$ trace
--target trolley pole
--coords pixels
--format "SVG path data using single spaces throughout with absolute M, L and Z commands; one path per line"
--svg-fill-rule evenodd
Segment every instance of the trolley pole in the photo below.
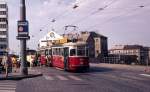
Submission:
M 20 0 L 20 20 L 18 22 L 18 34 L 17 39 L 20 40 L 20 56 L 21 62 L 20 71 L 21 75 L 28 75 L 27 61 L 26 58 L 26 42 L 29 38 L 30 40 L 28 29 L 28 21 L 26 19 L 26 9 L 25 0 Z

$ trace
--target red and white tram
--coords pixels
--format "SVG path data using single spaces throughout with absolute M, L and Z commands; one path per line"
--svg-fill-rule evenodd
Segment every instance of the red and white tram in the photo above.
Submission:
M 69 71 L 85 70 L 89 69 L 89 61 L 88 52 L 89 54 L 88 48 L 86 43 L 80 42 L 76 42 L 78 43 L 66 43 L 62 45 L 55 45 L 51 47 L 52 54 L 51 61 L 51 65 L 55 67 L 56 67 Z

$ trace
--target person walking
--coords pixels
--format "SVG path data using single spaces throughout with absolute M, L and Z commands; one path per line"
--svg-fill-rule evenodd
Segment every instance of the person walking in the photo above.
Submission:
M 14 70 L 14 72 L 17 72 L 17 61 L 16 57 L 12 57 L 12 61 Z
M 3 67 L 2 63 L 2 59 L 0 59 L 0 75 L 2 73 Z
M 12 72 L 12 62 L 10 57 L 5 56 L 4 60 L 5 59 L 4 65 L 5 67 L 5 77 L 7 78 L 8 77 L 8 73 Z

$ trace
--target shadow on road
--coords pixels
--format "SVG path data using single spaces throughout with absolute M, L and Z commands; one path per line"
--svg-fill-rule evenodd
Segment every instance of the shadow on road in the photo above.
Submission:
M 76 72 L 74 73 L 94 73 L 107 72 L 114 71 L 114 70 L 110 68 L 100 67 L 90 67 L 90 69 L 85 71 L 86 70 L 82 71 L 81 70 Z
M 89 69 L 89 73 L 104 72 L 109 72 L 114 70 L 110 68 L 98 67 L 92 67 Z

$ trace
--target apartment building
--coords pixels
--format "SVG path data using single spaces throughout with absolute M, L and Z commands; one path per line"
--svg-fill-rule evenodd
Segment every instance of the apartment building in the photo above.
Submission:
M 81 32 L 80 37 L 79 36 L 80 41 L 86 42 L 88 44 L 90 52 L 89 55 L 91 58 L 104 57 L 108 55 L 108 43 L 107 39 L 108 41 L 107 37 L 95 32 L 93 32 L 83 31 L 85 32 Z
M 135 56 L 133 55 L 137 56 L 137 63 L 139 64 L 143 64 L 141 65 L 146 64 L 147 64 L 149 56 L 148 57 L 149 53 L 148 55 L 149 51 L 148 53 L 149 50 L 148 49 L 150 48 L 139 45 L 116 45 L 115 47 L 109 50 L 109 53 L 115 55 L 128 55 L 132 56 L 130 55 Z
M 0 1 L 0 59 L 1 59 L 5 56 L 7 55 L 8 51 L 9 44 L 8 43 L 8 37 L 9 39 L 8 34 L 8 7 L 6 2 L 4 1 Z

